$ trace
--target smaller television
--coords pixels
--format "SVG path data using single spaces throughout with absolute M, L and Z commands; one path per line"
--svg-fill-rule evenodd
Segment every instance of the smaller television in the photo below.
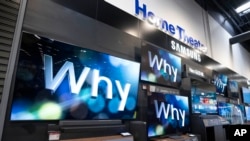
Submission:
M 218 104 L 218 115 L 223 117 L 224 118 L 230 123 L 232 123 L 232 119 L 233 107 L 234 105 L 230 103 L 224 102 L 220 102 L 216 103 Z
M 228 89 L 227 95 L 228 93 L 228 97 L 237 98 L 239 98 L 239 91 L 238 82 L 233 80 L 229 80 L 228 83 L 227 89 L 228 87 L 227 91 Z
M 241 88 L 242 92 L 242 102 L 245 104 L 250 104 L 250 89 L 245 87 L 243 87 Z
M 245 106 L 245 110 L 246 120 L 248 122 L 250 122 L 250 106 Z
M 228 77 L 226 75 L 222 74 L 216 74 L 218 75 L 214 75 L 214 82 L 213 82 L 216 88 L 216 92 L 219 94 L 224 96 L 226 92 Z
M 244 105 L 237 104 L 233 104 L 232 111 L 232 115 L 231 124 L 243 124 L 244 122 L 245 116 L 245 112 Z
M 192 109 L 192 113 L 195 114 L 217 114 L 217 103 L 216 98 L 217 96 L 215 92 L 208 92 L 200 90 L 194 89 L 192 89 L 191 99 Z
M 175 136 L 177 135 L 186 133 L 190 131 L 190 121 L 189 104 L 188 97 L 184 96 L 177 95 L 171 94 L 156 93 L 152 93 L 152 95 L 148 97 L 148 114 L 147 119 L 148 137 L 150 138 L 164 136 Z

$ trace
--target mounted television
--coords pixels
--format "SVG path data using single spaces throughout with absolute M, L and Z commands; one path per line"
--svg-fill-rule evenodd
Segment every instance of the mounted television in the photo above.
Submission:
M 19 56 L 17 64 L 11 107 L 10 121 L 31 120 L 83 120 L 106 119 L 134 119 L 136 114 L 137 99 L 140 68 L 140 64 L 137 62 L 117 57 L 107 54 L 84 48 L 68 44 L 55 40 L 29 33 L 23 32 L 22 37 Z
M 189 106 L 188 97 L 177 95 L 172 94 L 152 93 L 153 94 L 148 97 L 148 114 L 147 118 L 148 136 L 150 138 L 163 136 L 167 136 L 176 135 L 189 132 L 190 128 L 190 119 Z
M 246 104 L 250 104 L 250 89 L 245 87 L 243 87 L 241 88 L 242 96 L 242 102 Z
M 217 99 L 216 101 L 217 96 L 215 92 L 205 91 L 206 90 L 192 88 L 191 91 L 191 97 L 192 113 L 195 114 L 216 114 L 218 113 L 217 108 Z
M 216 88 L 216 92 L 219 94 L 224 96 L 226 92 L 227 88 L 227 84 L 228 78 L 226 75 L 222 74 L 216 74 L 215 73 L 213 82 Z
M 228 97 L 236 98 L 239 98 L 239 91 L 238 82 L 237 81 L 229 80 L 228 83 L 227 87 L 228 93 L 227 91 Z
M 182 69 L 181 58 L 172 54 L 165 50 L 161 48 L 155 47 L 149 44 L 145 44 L 147 45 L 143 46 L 141 58 L 141 80 L 156 84 L 174 87 L 179 87 L 181 82 L 181 74 Z
M 230 123 L 232 123 L 233 108 L 234 105 L 230 103 L 224 102 L 219 102 L 217 103 L 218 105 L 218 115 L 223 117 L 224 118 Z
M 250 122 L 250 106 L 245 106 L 245 110 L 246 120 L 248 122 Z

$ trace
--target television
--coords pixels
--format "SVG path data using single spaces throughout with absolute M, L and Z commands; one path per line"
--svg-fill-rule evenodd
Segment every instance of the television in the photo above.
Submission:
M 215 74 L 214 77 L 213 82 L 216 88 L 216 92 L 219 94 L 224 96 L 226 92 L 227 88 L 227 84 L 228 78 L 226 75 L 222 74 Z
M 189 104 L 188 97 L 179 95 L 169 94 L 157 93 L 152 93 L 148 98 L 147 125 L 148 133 L 148 137 L 150 138 L 164 136 L 173 136 L 189 132 L 190 128 L 190 121 Z
M 69 44 L 52 39 L 23 31 L 20 47 L 13 89 L 13 96 L 11 104 L 10 117 L 10 121 L 37 120 L 77 120 L 124 119 L 134 119 L 136 114 L 137 99 L 140 71 L 140 63 L 126 59 L 121 58 L 104 53 L 81 47 Z
M 245 110 L 246 120 L 248 122 L 250 122 L 250 106 L 245 106 Z
M 206 90 L 192 88 L 191 91 L 191 100 L 192 110 L 192 114 L 200 114 L 204 115 L 209 114 L 216 114 L 218 113 L 217 108 L 217 99 L 216 101 L 217 96 L 215 92 L 205 91 Z
M 222 101 L 218 102 L 217 101 L 218 107 L 218 115 L 223 117 L 224 118 L 230 123 L 232 123 L 233 108 L 234 105 L 230 103 L 226 102 L 220 102 Z
M 141 54 L 141 80 L 151 83 L 167 86 L 175 87 L 179 87 L 181 82 L 181 77 L 182 69 L 181 58 L 177 56 L 170 53 L 164 49 L 152 46 L 153 45 L 147 44 L 143 47 Z
M 239 98 L 239 91 L 238 82 L 233 80 L 229 80 L 227 86 L 228 93 L 227 91 L 228 97 L 236 98 Z
M 245 104 L 250 104 L 250 89 L 245 87 L 243 87 L 241 88 L 242 96 L 242 102 Z
M 240 104 L 233 104 L 232 111 L 231 125 L 232 124 L 244 124 L 245 118 L 245 110 L 244 105 Z

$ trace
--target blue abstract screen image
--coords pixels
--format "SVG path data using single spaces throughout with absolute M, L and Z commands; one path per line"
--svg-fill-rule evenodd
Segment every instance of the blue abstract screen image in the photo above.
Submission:
M 14 121 L 25 120 L 54 120 L 75 119 L 79 120 L 104 119 L 134 119 L 136 115 L 137 98 L 140 72 L 140 64 L 137 62 L 120 58 L 107 54 L 84 48 L 68 44 L 55 40 L 29 33 L 23 32 L 15 78 L 13 93 L 13 98 L 11 104 L 10 120 Z
M 248 123 L 250 120 L 250 106 L 245 106 L 245 110 L 246 120 Z
M 245 110 L 244 105 L 238 104 L 233 104 L 232 112 L 232 116 L 231 123 L 234 124 L 244 124 L 245 118 Z
M 214 84 L 216 87 L 216 92 L 222 95 L 224 95 L 226 91 L 227 86 L 228 78 L 226 75 L 222 74 L 218 74 L 214 75 Z
M 180 85 L 181 79 L 181 58 L 170 53 L 163 49 L 155 47 L 149 44 L 144 45 L 142 50 L 141 65 L 141 80 L 163 85 L 177 87 Z
M 241 88 L 242 92 L 242 99 L 243 101 L 242 102 L 246 104 L 250 104 L 250 89 L 245 87 L 243 87 Z
M 230 103 L 224 102 L 218 102 L 218 115 L 222 116 L 224 118 L 231 123 L 232 123 L 233 108 L 234 105 Z
M 148 114 L 147 119 L 148 137 L 154 137 L 158 136 L 185 133 L 189 132 L 190 128 L 190 117 L 189 108 L 188 97 L 177 95 L 172 94 L 152 93 L 153 94 L 148 97 Z
M 192 113 L 195 114 L 204 114 L 202 115 L 209 114 L 216 114 L 218 113 L 217 108 L 217 94 L 215 92 L 206 90 L 200 88 L 194 87 L 192 87 L 191 90 L 191 95 Z

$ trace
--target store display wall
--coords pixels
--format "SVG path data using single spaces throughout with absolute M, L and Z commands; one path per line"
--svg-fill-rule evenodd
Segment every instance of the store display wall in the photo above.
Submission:
M 158 47 L 164 48 L 169 41 L 166 34 L 161 31 L 155 29 L 150 31 L 148 30 L 148 25 L 134 17 L 124 12 L 117 8 L 106 3 L 102 0 L 92 0 L 91 2 L 86 0 L 81 2 L 78 1 L 73 5 L 74 9 L 72 9 L 71 4 L 65 0 L 53 0 L 49 1 L 33 0 L 29 0 L 28 3 L 24 21 L 23 30 L 35 33 L 39 35 L 54 39 L 82 47 L 90 48 L 91 49 L 121 57 L 122 58 L 140 62 L 141 56 L 141 50 L 143 46 L 143 41 L 148 42 Z M 9 141 L 14 140 L 34 140 L 38 141 L 47 140 L 47 127 L 48 123 L 56 123 L 51 121 L 39 122 L 29 122 L 9 123 L 9 116 L 7 114 L 4 135 L 4 139 Z M 145 95 L 142 95 L 143 92 L 139 91 L 138 103 L 139 109 L 145 109 L 147 103 L 145 101 Z M 183 7 L 183 12 L 190 10 L 194 12 L 192 8 Z M 193 60 L 186 60 L 185 63 L 193 63 Z M 143 117 L 143 113 L 139 116 Z M 209 40 L 204 42 L 209 43 Z M 85 3 L 84 6 L 80 4 Z M 142 110 L 141 113 L 146 112 Z M 201 24 L 204 24 L 203 20 Z M 203 12 L 200 8 L 201 12 Z

